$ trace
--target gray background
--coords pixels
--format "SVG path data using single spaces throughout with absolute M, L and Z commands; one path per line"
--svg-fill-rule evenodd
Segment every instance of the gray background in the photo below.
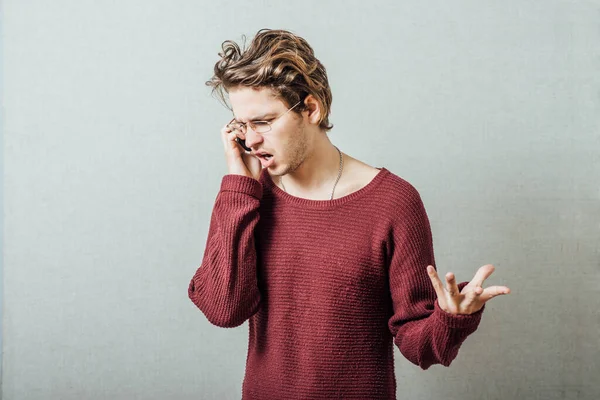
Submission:
M 2 393 L 5 400 L 62 399 L 239 399 L 247 346 L 247 323 L 235 330 L 213 327 L 187 297 L 187 285 L 202 258 L 212 205 L 226 168 L 218 131 L 231 115 L 202 84 L 210 77 L 222 40 L 253 36 L 259 28 L 286 28 L 306 38 L 328 70 L 333 93 L 331 138 L 343 151 L 374 166 L 384 166 L 412 183 L 420 191 L 431 221 L 439 272 L 454 271 L 460 281 L 471 279 L 478 267 L 491 262 L 497 269 L 485 285 L 508 285 L 513 294 L 489 302 L 478 331 L 468 338 L 450 368 L 436 366 L 422 372 L 395 349 L 399 399 L 596 399 L 600 397 L 600 271 L 600 78 L 600 1 L 325 1 L 282 2 L 268 1 L 168 1 L 12 0 L 3 2 L 3 63 L 2 67 L 4 191 Z

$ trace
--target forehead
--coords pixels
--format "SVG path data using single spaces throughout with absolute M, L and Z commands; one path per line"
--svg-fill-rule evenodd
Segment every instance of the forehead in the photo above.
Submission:
M 235 118 L 239 121 L 243 121 L 250 120 L 270 114 L 276 114 L 286 109 L 284 103 L 275 95 L 271 89 L 267 88 L 259 88 L 237 87 L 229 90 L 229 100 L 231 104 Z

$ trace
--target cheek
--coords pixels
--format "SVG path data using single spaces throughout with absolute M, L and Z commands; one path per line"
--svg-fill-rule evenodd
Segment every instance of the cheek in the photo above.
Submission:
M 279 134 L 270 138 L 269 139 L 269 144 L 272 148 L 281 152 L 282 151 L 286 151 L 289 147 L 292 142 L 292 138 L 288 135 L 280 133 Z
M 299 154 L 305 146 L 305 140 L 303 126 L 302 122 L 299 124 L 292 124 L 284 131 L 280 131 L 273 135 L 265 138 L 269 148 L 288 158 L 292 157 L 293 158 Z

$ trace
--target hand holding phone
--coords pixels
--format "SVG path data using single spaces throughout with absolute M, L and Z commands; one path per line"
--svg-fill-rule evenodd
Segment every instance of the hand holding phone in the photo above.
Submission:
M 244 140 L 238 137 L 236 132 L 231 129 L 227 123 L 221 130 L 221 136 L 225 151 L 226 160 L 228 168 L 229 174 L 234 174 L 246 176 L 259 180 L 262 169 L 260 159 L 251 153 L 251 149 L 246 146 Z
M 244 148 L 244 150 L 251 152 L 252 150 L 246 146 L 245 141 L 245 140 L 240 138 L 236 136 L 235 141 L 239 144 Z

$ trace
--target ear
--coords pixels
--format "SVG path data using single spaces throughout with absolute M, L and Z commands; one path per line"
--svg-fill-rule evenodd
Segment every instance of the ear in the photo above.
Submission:
M 320 104 L 316 98 L 310 94 L 304 100 L 305 107 L 306 109 L 302 112 L 303 116 L 306 112 L 307 114 L 308 120 L 310 124 L 318 125 L 321 114 L 321 109 Z

